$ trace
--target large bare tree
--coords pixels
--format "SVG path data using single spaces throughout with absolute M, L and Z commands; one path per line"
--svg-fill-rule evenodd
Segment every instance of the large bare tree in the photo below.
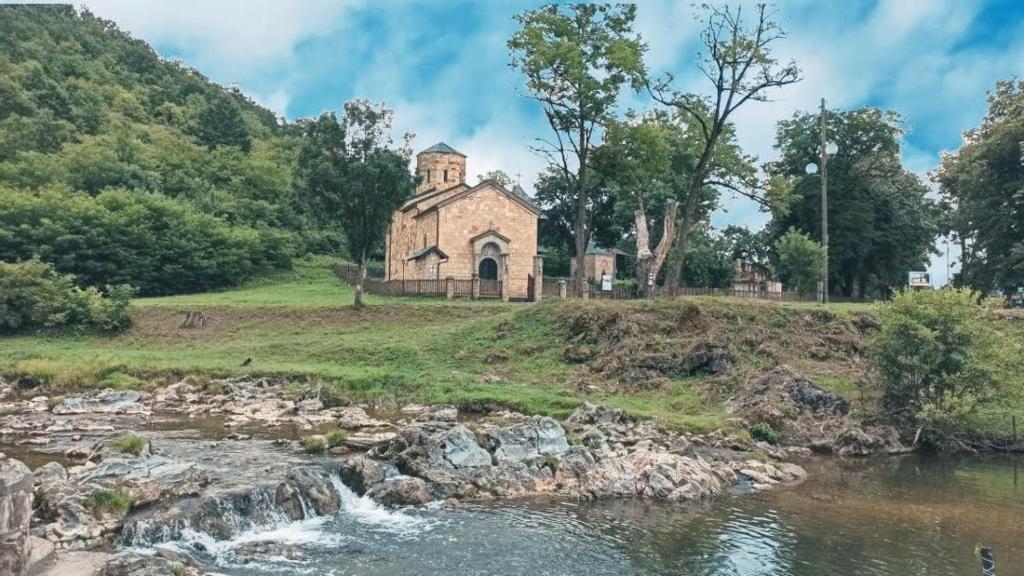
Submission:
M 710 96 L 684 93 L 673 88 L 673 79 L 671 75 L 651 84 L 650 89 L 655 100 L 693 118 L 700 130 L 703 146 L 691 177 L 681 222 L 676 231 L 677 256 L 670 265 L 665 282 L 667 286 L 676 287 L 682 280 L 689 237 L 696 218 L 702 190 L 706 186 L 720 186 L 750 197 L 759 198 L 755 191 L 712 179 L 716 151 L 723 134 L 729 129 L 729 118 L 748 101 L 766 101 L 770 90 L 797 82 L 801 77 L 795 61 L 779 62 L 772 54 L 772 44 L 785 37 L 785 33 L 775 19 L 775 11 L 764 4 L 757 4 L 749 21 L 745 20 L 749 12 L 740 7 L 702 5 L 699 18 L 706 23 L 700 36 L 703 47 L 698 67 L 714 88 Z

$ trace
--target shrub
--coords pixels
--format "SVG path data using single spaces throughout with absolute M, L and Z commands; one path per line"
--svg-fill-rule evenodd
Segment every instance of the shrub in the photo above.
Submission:
M 0 260 L 12 261 L 25 260 L 37 255 L 63 273 L 74 274 L 81 285 L 90 286 L 125 284 L 136 286 L 143 295 L 155 295 L 203 291 L 237 284 L 261 272 L 289 266 L 293 249 L 290 234 L 267 227 L 256 228 L 232 224 L 218 217 L 204 213 L 187 202 L 148 192 L 107 189 L 95 196 L 60 188 L 52 188 L 34 192 L 0 188 Z
M 880 308 L 881 329 L 870 345 L 870 356 L 881 387 L 882 409 L 898 424 L 923 427 L 936 441 L 959 430 L 976 405 L 996 392 L 1000 383 L 1000 365 L 997 335 L 977 295 L 968 290 L 943 289 L 936 291 L 903 292 Z
M 119 489 L 110 490 L 106 489 L 101 489 L 93 492 L 87 500 L 85 504 L 87 508 L 98 514 L 113 513 L 117 513 L 124 514 L 131 510 L 134 502 L 130 495 Z
M 81 288 L 76 285 L 74 276 L 59 273 L 49 264 L 34 259 L 19 263 L 0 263 L 0 334 L 11 334 L 44 331 L 99 332 L 114 333 L 127 329 L 131 323 L 129 305 L 134 290 L 129 286 L 123 285 L 108 287 L 105 294 L 94 288 Z
M 145 448 L 146 444 L 145 438 L 139 435 L 130 434 L 109 441 L 108 444 L 112 449 L 122 453 L 140 456 Z
M 309 454 L 321 454 L 325 452 L 328 447 L 327 441 L 324 436 L 317 435 L 309 436 L 302 439 L 302 446 L 304 451 Z
M 336 447 L 341 445 L 345 442 L 347 438 L 347 434 L 342 430 L 334 430 L 329 433 L 325 436 L 325 440 L 327 447 L 331 448 Z
M 780 444 L 781 436 L 770 424 L 764 422 L 755 424 L 749 428 L 750 437 L 757 441 L 762 441 L 774 445 Z

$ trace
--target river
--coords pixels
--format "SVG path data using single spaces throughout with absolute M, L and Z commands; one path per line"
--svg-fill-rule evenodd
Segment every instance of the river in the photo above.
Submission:
M 806 464 L 811 477 L 798 486 L 755 494 L 737 494 L 699 505 L 671 505 L 630 500 L 592 503 L 541 501 L 390 511 L 347 492 L 342 512 L 334 516 L 273 527 L 273 531 L 246 534 L 234 542 L 207 542 L 199 557 L 218 573 L 235 576 L 320 574 L 337 576 L 456 575 L 704 575 L 708 576 L 799 575 L 966 575 L 979 573 L 974 547 L 979 543 L 994 547 L 1000 574 L 1024 574 L 1024 487 L 1019 477 L 1024 459 L 1006 456 L 960 457 L 910 457 L 863 460 L 815 459 Z M 262 564 L 238 565 L 229 549 L 241 543 L 263 540 L 299 546 L 304 556 L 297 560 L 272 560 Z M 192 541 L 178 544 L 193 551 Z

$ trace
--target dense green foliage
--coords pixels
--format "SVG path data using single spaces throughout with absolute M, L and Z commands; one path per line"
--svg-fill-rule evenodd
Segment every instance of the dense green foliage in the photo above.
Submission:
M 266 270 L 288 265 L 291 251 L 288 234 L 273 229 L 232 226 L 223 220 L 159 194 L 108 188 L 94 197 L 63 188 L 49 188 L 32 191 L 0 189 L 0 260 L 11 262 L 37 257 L 52 264 L 60 271 L 73 274 L 85 285 L 131 284 L 147 295 L 200 291 L 233 284 Z
M 797 291 L 804 296 L 813 296 L 818 290 L 818 283 L 823 274 L 825 261 L 824 249 L 821 245 L 795 229 L 791 229 L 776 242 L 775 246 L 778 257 L 778 269 L 780 277 L 788 289 Z
M 146 43 L 118 30 L 112 23 L 66 5 L 28 6 L 0 6 L 0 125 L 0 187 L 4 187 L 5 207 L 14 196 L 61 188 L 64 201 L 77 210 L 87 210 L 92 198 L 111 188 L 123 189 L 116 202 L 128 204 L 127 196 L 138 195 L 135 219 L 151 208 L 159 221 L 164 211 L 216 230 L 208 234 L 223 238 L 216 251 L 242 246 L 238 254 L 216 254 L 216 258 L 278 266 L 288 262 L 279 254 L 282 247 L 301 252 L 338 252 L 343 244 L 335 226 L 314 226 L 294 193 L 293 172 L 299 142 L 299 127 L 280 120 L 235 89 L 227 90 L 178 62 L 162 60 Z M 144 257 L 125 266 L 125 258 L 76 265 L 88 246 L 67 249 L 58 235 L 44 240 L 38 234 L 20 241 L 14 257 L 33 255 L 54 263 L 60 271 L 77 273 L 82 283 L 130 282 L 146 293 L 193 291 L 234 284 L 248 278 L 247 263 L 237 270 L 196 261 L 212 256 L 209 249 L 189 259 L 174 260 L 171 254 L 184 255 L 189 241 L 153 228 L 146 250 L 160 253 L 162 257 Z M 98 233 L 102 241 L 96 252 L 141 252 L 131 244 L 139 238 L 131 232 L 121 235 Z M 272 241 L 263 255 L 253 257 L 250 238 L 280 238 L 283 234 L 295 238 L 289 242 Z M 155 264 L 168 267 L 163 276 L 182 275 L 179 281 L 162 284 L 163 279 L 139 274 Z M 16 211 L 5 210 L 0 227 L 9 231 L 23 226 Z M 46 216 L 68 222 L 63 208 Z M 110 209 L 112 198 L 105 199 L 96 210 Z M 7 237 L 0 244 L 11 258 Z M 88 271 L 88 266 L 101 266 L 107 270 Z
M 962 269 L 957 279 L 958 283 L 986 292 L 998 288 L 1009 293 L 1024 285 L 1024 168 L 1024 81 L 1007 81 L 998 83 L 994 92 L 990 94 L 988 114 L 980 127 L 970 132 L 962 148 L 955 153 L 945 156 L 936 175 L 947 216 L 945 227 L 962 246 Z
M 895 114 L 870 108 L 849 111 L 830 111 L 827 116 L 829 139 L 838 145 L 838 152 L 828 160 L 829 262 L 829 292 L 851 296 L 886 296 L 893 290 L 905 284 L 907 271 L 925 269 L 938 231 L 934 202 L 927 197 L 928 189 L 915 174 L 904 169 L 900 160 L 901 119 Z M 773 238 L 780 239 L 793 227 L 820 240 L 821 228 L 821 179 L 819 174 L 805 174 L 808 163 L 818 163 L 820 152 L 820 115 L 816 113 L 797 113 L 794 118 L 779 123 L 776 146 L 782 154 L 779 160 L 768 165 L 768 173 L 793 181 L 794 192 L 787 205 L 775 207 L 769 229 Z
M 1003 381 L 999 351 L 1000 343 L 983 306 L 978 303 L 977 295 L 966 288 L 902 292 L 880 308 L 882 329 L 871 345 L 871 358 L 881 386 L 882 408 L 889 417 L 900 424 L 925 427 L 930 435 L 944 437 L 958 430 L 981 402 L 999 392 Z
M 94 288 L 81 288 L 75 285 L 75 277 L 58 273 L 48 264 L 33 260 L 17 264 L 0 263 L 0 335 L 34 332 L 94 332 L 111 333 L 124 331 L 132 324 L 128 308 L 133 289 L 124 285 L 108 288 L 106 296 Z

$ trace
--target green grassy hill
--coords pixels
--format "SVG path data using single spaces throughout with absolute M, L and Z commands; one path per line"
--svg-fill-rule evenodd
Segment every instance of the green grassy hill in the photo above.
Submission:
M 874 401 L 858 384 L 868 375 L 864 349 L 877 324 L 871 305 L 782 304 L 741 299 L 689 298 L 647 301 L 546 301 L 536 305 L 491 301 L 367 297 L 367 308 L 360 313 L 351 308 L 352 290 L 338 281 L 324 262 L 300 264 L 292 271 L 229 291 L 137 300 L 134 326 L 121 336 L 15 337 L 1 340 L 0 373 L 36 375 L 56 387 L 150 387 L 187 375 L 285 375 L 295 380 L 297 388 L 316 381 L 352 398 L 387 398 L 473 407 L 491 403 L 562 417 L 584 400 L 620 406 L 636 417 L 660 417 L 671 427 L 703 431 L 727 425 L 723 403 L 735 389 L 780 363 L 849 398 L 860 411 Z M 983 412 L 992 428 L 1002 427 L 1005 414 L 1017 413 L 1024 423 L 1024 394 L 1015 393 Z M 999 321 L 1008 344 L 1024 351 L 1024 325 L 1018 320 Z M 208 321 L 200 328 L 180 328 L 187 310 L 202 310 Z M 725 358 L 724 369 L 711 371 L 707 363 L 694 366 L 691 358 Z
M 302 128 L 279 119 L 236 89 L 223 88 L 180 62 L 162 59 L 150 46 L 106 21 L 69 5 L 0 5 L 0 184 L 0 260 L 12 262 L 38 256 L 64 272 L 77 274 L 81 283 L 99 286 L 126 281 L 153 295 L 233 284 L 286 263 L 293 253 L 339 253 L 343 243 L 337 230 L 325 230 L 312 223 L 294 194 L 293 173 Z M 220 260 L 206 268 L 188 257 L 197 253 L 201 260 L 227 254 L 244 265 Z M 168 277 L 146 278 L 146 272 L 169 270 Z

